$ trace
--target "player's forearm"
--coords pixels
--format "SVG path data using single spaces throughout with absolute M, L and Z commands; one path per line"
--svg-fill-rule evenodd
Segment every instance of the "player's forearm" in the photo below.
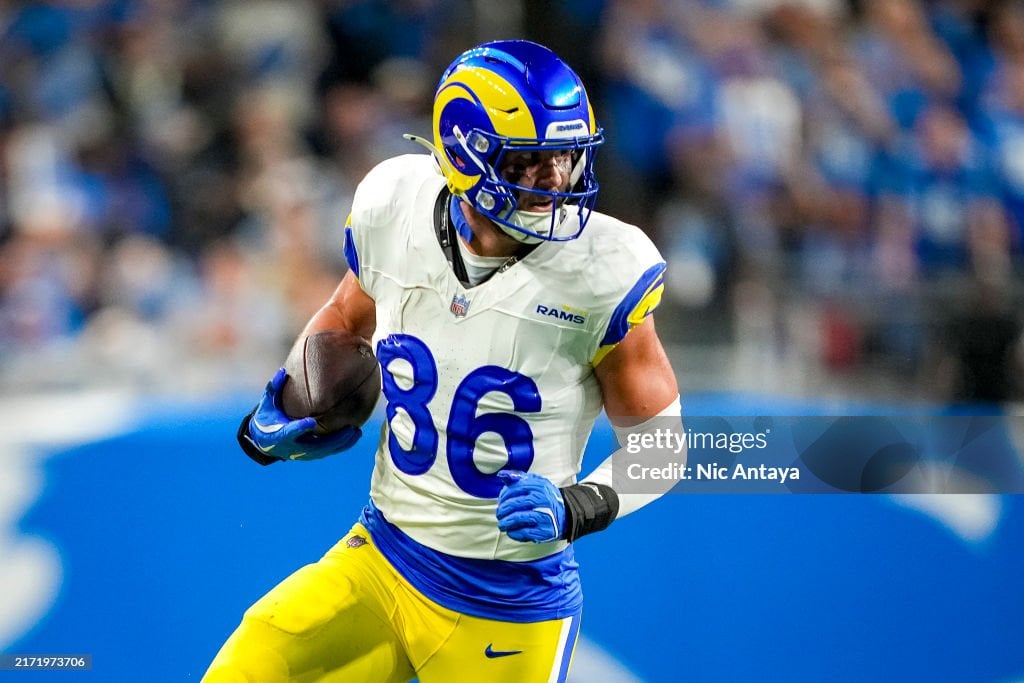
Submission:
M 323 331 L 335 329 L 345 329 L 367 339 L 372 338 L 375 328 L 375 305 L 372 299 L 364 292 L 353 274 L 349 271 L 330 298 L 312 317 L 306 325 L 299 338 Z
M 300 339 L 310 335 L 329 330 L 345 328 L 343 329 L 348 329 L 349 322 L 343 311 L 333 299 L 323 305 L 309 320 L 299 336 Z
M 641 488 L 626 475 L 631 463 L 641 462 L 655 467 L 673 463 L 681 469 L 686 461 L 685 439 L 681 438 L 683 432 L 680 401 L 677 393 L 672 401 L 664 408 L 638 425 L 613 425 L 622 448 L 611 455 L 580 483 L 559 489 L 561 499 L 557 504 L 564 512 L 564 524 L 561 537 L 571 542 L 585 535 L 605 529 L 616 519 L 629 514 L 655 501 L 672 488 L 674 481 L 666 479 L 643 483 Z
M 681 467 L 685 465 L 687 455 L 685 438 L 666 438 L 666 432 L 683 435 L 680 400 L 677 394 L 673 401 L 657 414 L 637 426 L 613 426 L 621 448 L 611 455 L 580 483 L 608 486 L 617 496 L 617 518 L 621 518 L 653 502 L 669 491 L 676 482 L 672 479 L 644 480 L 641 490 L 625 473 L 631 463 L 645 462 L 653 466 L 663 466 L 671 462 Z

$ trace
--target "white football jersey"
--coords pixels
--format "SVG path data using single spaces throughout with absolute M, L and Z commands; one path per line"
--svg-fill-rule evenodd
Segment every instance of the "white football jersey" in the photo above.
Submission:
M 369 173 L 357 189 L 346 234 L 346 254 L 364 290 L 376 302 L 376 329 L 373 342 L 382 370 L 387 419 L 381 433 L 371 488 L 371 499 L 385 517 L 415 541 L 442 552 L 461 557 L 523 561 L 547 556 L 564 548 L 565 541 L 542 544 L 517 542 L 498 530 L 495 516 L 496 498 L 502 486 L 496 471 L 513 469 L 536 472 L 562 488 L 575 482 L 591 429 L 602 408 L 602 395 L 592 367 L 660 302 L 664 262 L 653 243 L 637 228 L 594 211 L 580 237 L 568 242 L 543 242 L 524 258 L 474 288 L 461 285 L 438 242 L 434 224 L 435 203 L 446 182 L 430 155 L 406 155 L 385 161 Z

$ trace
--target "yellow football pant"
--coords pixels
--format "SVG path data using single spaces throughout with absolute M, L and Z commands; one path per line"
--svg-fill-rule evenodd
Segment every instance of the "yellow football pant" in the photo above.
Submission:
M 358 524 L 318 562 L 302 567 L 246 610 L 241 623 L 221 648 L 203 679 L 206 683 L 235 682 L 270 683 L 280 681 L 396 683 L 418 678 L 421 683 L 491 682 L 498 683 L 543 683 L 564 681 L 575 644 L 578 616 L 542 622 L 520 623 L 491 620 L 458 613 L 429 600 L 399 575 L 373 544 L 364 526 Z

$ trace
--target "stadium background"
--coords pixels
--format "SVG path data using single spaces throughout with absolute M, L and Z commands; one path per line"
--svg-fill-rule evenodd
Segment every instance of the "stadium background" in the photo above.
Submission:
M 687 414 L 805 414 L 944 407 L 1020 415 L 1021 230 L 1024 202 L 1024 14 L 1019 3 L 972 0 L 579 0 L 556 2 L 72 0 L 61 2 L 0 2 L 0 532 L 0 653 L 93 653 L 95 680 L 196 680 L 246 605 L 296 565 L 314 559 L 348 526 L 365 495 L 371 445 L 321 464 L 255 468 L 233 448 L 234 426 L 281 359 L 294 334 L 344 273 L 339 236 L 354 185 L 373 162 L 410 149 L 401 132 L 427 133 L 431 90 L 444 64 L 470 44 L 496 37 L 532 37 L 558 50 L 585 77 L 610 139 L 599 156 L 600 209 L 645 226 L 670 261 L 668 292 L 657 322 L 676 365 Z M 1023 509 L 1017 496 L 801 496 L 673 496 L 579 545 L 588 604 L 576 680 L 910 680 L 1009 681 L 1024 678 Z M 588 464 L 611 449 L 611 434 L 602 424 L 588 448 Z

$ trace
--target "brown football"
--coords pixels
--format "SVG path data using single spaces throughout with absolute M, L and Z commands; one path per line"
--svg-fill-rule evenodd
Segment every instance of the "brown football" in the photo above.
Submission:
M 317 420 L 316 433 L 330 433 L 349 427 L 361 427 L 371 415 L 381 392 L 381 378 L 380 367 L 369 343 L 361 337 L 343 329 L 315 333 L 297 341 L 285 361 L 285 367 L 288 377 L 281 391 L 281 407 L 288 416 L 294 419 L 311 416 Z

